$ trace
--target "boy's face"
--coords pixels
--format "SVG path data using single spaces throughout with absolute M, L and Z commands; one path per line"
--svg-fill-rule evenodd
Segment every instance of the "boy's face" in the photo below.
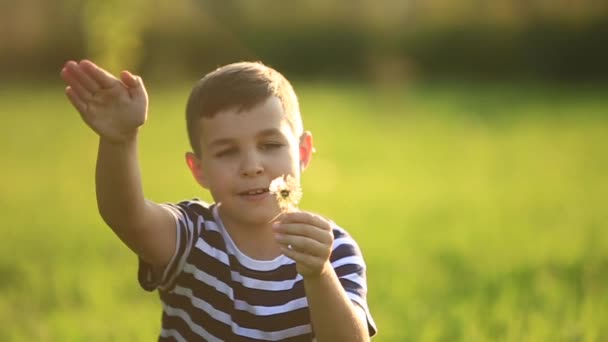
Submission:
M 309 132 L 305 132 L 301 137 L 296 136 L 284 115 L 282 105 L 276 97 L 269 97 L 266 101 L 248 110 L 239 111 L 231 109 L 220 112 L 211 118 L 200 119 L 201 139 L 200 143 L 201 159 L 191 153 L 187 153 L 188 164 L 198 182 L 210 191 L 215 201 L 221 203 L 220 212 L 225 224 L 254 225 L 262 225 L 267 223 L 278 214 L 280 210 L 275 198 L 268 191 L 269 184 L 274 179 L 283 175 L 292 175 L 299 183 L 301 171 L 308 165 L 312 150 L 312 138 Z

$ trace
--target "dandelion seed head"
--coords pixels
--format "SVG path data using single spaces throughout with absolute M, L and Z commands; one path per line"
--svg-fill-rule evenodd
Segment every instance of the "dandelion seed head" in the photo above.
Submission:
M 302 196 L 302 191 L 297 182 L 295 178 L 290 175 L 278 177 L 272 181 L 269 187 L 270 193 L 274 194 L 277 200 L 279 206 L 282 212 L 289 212 L 295 210 Z

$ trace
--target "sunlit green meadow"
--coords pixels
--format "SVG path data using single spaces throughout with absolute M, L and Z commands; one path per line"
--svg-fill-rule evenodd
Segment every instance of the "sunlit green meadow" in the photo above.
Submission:
M 307 128 L 313 131 L 317 152 L 304 177 L 304 209 L 319 212 L 349 230 L 362 247 L 368 266 L 369 304 L 380 331 L 376 341 L 608 341 L 608 102 L 605 88 L 528 85 L 466 84 L 421 85 L 394 89 L 337 84 L 296 83 Z M 136 280 L 136 257 L 106 228 L 97 214 L 93 180 L 97 138 L 81 121 L 63 96 L 61 84 L 0 88 L 0 218 L 0 341 L 154 341 L 160 325 L 160 306 L 156 294 L 141 291 Z M 192 180 L 183 160 L 187 145 L 183 110 L 189 86 L 148 85 L 151 101 L 149 121 L 141 132 L 140 155 L 146 196 L 157 201 L 174 201 L 194 197 L 210 198 Z

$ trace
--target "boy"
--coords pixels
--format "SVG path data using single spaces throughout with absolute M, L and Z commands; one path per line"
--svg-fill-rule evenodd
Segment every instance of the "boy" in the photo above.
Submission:
M 227 65 L 208 74 L 193 88 L 187 106 L 187 125 L 192 152 L 186 153 L 186 162 L 196 181 L 211 193 L 216 204 L 208 205 L 198 200 L 185 201 L 177 204 L 157 204 L 144 198 L 137 157 L 137 130 L 146 121 L 148 101 L 142 79 L 123 70 L 119 80 L 89 61 L 68 61 L 60 73 L 67 85 L 66 94 L 87 125 L 100 136 L 96 175 L 96 190 L 99 211 L 102 217 L 124 243 L 139 256 L 139 283 L 147 291 L 158 289 L 163 306 L 161 340 L 195 341 L 285 340 L 352 341 L 368 340 L 377 331 L 366 304 L 365 265 L 355 242 L 345 231 L 321 216 L 299 210 L 283 211 L 269 190 L 270 182 L 285 175 L 299 186 L 301 172 L 309 165 L 313 150 L 312 133 L 303 130 L 296 96 L 290 84 L 280 73 L 260 63 L 238 63 Z

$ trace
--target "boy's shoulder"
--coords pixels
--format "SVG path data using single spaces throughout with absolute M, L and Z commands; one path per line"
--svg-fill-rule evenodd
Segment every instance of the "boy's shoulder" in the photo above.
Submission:
M 190 207 L 199 208 L 205 210 L 209 210 L 212 208 L 213 204 L 204 201 L 200 199 L 195 197 L 196 198 L 189 199 L 185 199 L 178 202 L 174 203 L 174 205 L 186 207 Z
M 357 242 L 353 236 L 345 229 L 337 225 L 334 221 L 330 221 L 334 238 L 332 249 L 335 253 L 338 251 L 343 251 L 348 254 L 361 255 L 361 250 Z M 331 256 L 333 257 L 337 257 L 339 253 Z
M 332 229 L 332 232 L 334 236 L 334 240 L 339 239 L 345 239 L 354 240 L 347 230 L 336 224 L 334 221 L 330 220 L 330 225 Z
M 164 205 L 173 211 L 181 211 L 194 221 L 196 222 L 196 217 L 202 217 L 206 221 L 215 221 L 213 213 L 214 203 L 209 203 L 197 198 L 183 200 L 175 203 L 164 203 Z

